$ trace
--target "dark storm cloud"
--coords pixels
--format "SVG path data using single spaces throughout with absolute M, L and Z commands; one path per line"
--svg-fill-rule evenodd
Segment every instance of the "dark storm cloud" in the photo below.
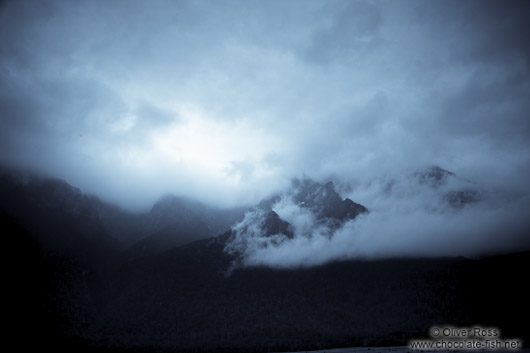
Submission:
M 472 65 L 479 63 L 506 64 L 512 64 L 521 60 L 528 65 L 530 57 L 530 48 L 525 34 L 529 30 L 528 17 L 530 7 L 527 1 L 521 0 L 515 0 L 508 3 L 493 0 L 479 1 L 470 1 L 462 2 L 454 0 L 435 4 L 420 4 L 416 13 L 418 20 L 428 21 L 438 29 L 438 34 L 433 38 L 447 49 L 455 49 L 452 53 L 454 60 L 463 60 Z M 450 40 L 457 37 L 459 40 Z
M 496 139 L 525 138 L 530 130 L 530 119 L 528 119 L 528 111 L 530 111 L 530 104 L 526 98 L 529 92 L 528 82 L 520 72 L 512 72 L 499 76 L 498 70 L 486 70 L 479 70 L 465 81 L 460 89 L 446 95 L 442 101 L 435 105 L 438 109 L 439 119 L 439 126 L 454 136 L 463 135 L 485 135 L 490 138 Z
M 328 19 L 311 33 L 311 41 L 307 53 L 307 58 L 316 62 L 326 64 L 334 60 L 351 60 L 358 56 L 369 54 L 371 48 L 377 45 L 379 30 L 381 23 L 381 12 L 379 7 L 372 2 L 351 1 L 349 2 L 329 2 L 327 6 L 323 6 L 318 17 Z

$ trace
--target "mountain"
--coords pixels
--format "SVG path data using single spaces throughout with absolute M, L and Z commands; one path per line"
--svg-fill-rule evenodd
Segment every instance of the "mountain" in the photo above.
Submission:
M 319 183 L 307 178 L 301 179 L 293 179 L 291 186 L 288 190 L 282 193 L 274 195 L 261 201 L 255 208 L 264 211 L 270 218 L 270 213 L 279 202 L 283 199 L 289 199 L 297 206 L 311 213 L 318 224 L 324 224 L 333 228 L 338 228 L 347 221 L 352 220 L 361 214 L 368 213 L 368 209 L 364 206 L 353 202 L 350 198 L 343 199 L 335 190 L 334 184 L 331 182 L 324 184 Z M 274 212 L 277 217 L 278 215 Z
M 281 219 L 277 213 L 271 210 L 264 218 L 260 225 L 260 228 L 263 229 L 263 236 L 268 237 L 278 234 L 284 234 L 287 238 L 292 239 L 294 235 L 292 227 L 289 223 Z
M 461 258 L 440 259 L 395 259 L 372 261 L 349 260 L 336 262 L 316 267 L 284 270 L 261 267 L 247 267 L 235 269 L 228 278 L 223 271 L 234 258 L 224 250 L 230 232 L 217 237 L 197 241 L 165 252 L 133 259 L 124 263 L 105 264 L 100 270 L 94 265 L 45 251 L 33 241 L 23 226 L 0 216 L 4 244 L 10 251 L 3 261 L 9 265 L 7 294 L 8 308 L 5 318 L 9 325 L 6 333 L 21 350 L 52 348 L 57 352 L 262 352 L 304 350 L 353 346 L 405 345 L 408 339 L 428 336 L 429 329 L 436 324 L 466 327 L 477 325 L 499 327 L 503 337 L 529 338 L 524 322 L 530 313 L 528 302 L 529 289 L 520 278 L 520 271 L 530 265 L 530 252 L 473 260 Z
M 324 185 L 307 178 L 299 179 L 297 178 L 292 181 L 290 189 L 282 194 L 277 194 L 261 201 L 256 207 L 268 211 L 272 209 L 276 203 L 280 201 L 283 197 L 289 197 L 299 206 L 309 210 L 316 218 L 320 222 L 332 221 L 332 223 L 341 223 L 355 218 L 360 214 L 369 212 L 366 207 L 356 203 L 347 198 L 343 200 L 335 190 L 334 184 L 330 181 Z
M 230 228 L 232 224 L 242 219 L 245 208 L 234 208 L 226 209 L 211 207 L 196 201 L 170 195 L 166 195 L 157 201 L 148 214 L 144 215 L 143 233 L 147 235 L 128 250 L 127 256 L 132 257 L 143 256 L 159 252 L 197 240 L 211 237 L 219 234 Z
M 258 352 L 304 350 L 351 346 L 405 345 L 410 338 L 427 336 L 430 328 L 435 325 L 470 326 L 479 324 L 500 327 L 504 337 L 528 338 L 527 331 L 519 323 L 524 322 L 530 312 L 526 298 L 530 292 L 519 279 L 517 271 L 530 265 L 530 253 L 471 260 L 462 258 L 398 259 L 371 261 L 340 261 L 317 267 L 281 270 L 264 267 L 243 267 L 235 269 L 228 277 L 223 271 L 234 259 L 224 249 L 229 233 L 221 236 L 192 243 L 157 255 L 137 259 L 112 271 L 103 306 L 99 309 L 101 326 L 85 331 L 84 339 L 89 342 L 99 339 L 101 331 L 116 347 L 146 351 L 155 344 L 161 350 L 190 352 L 203 351 Z M 499 278 L 510 286 L 497 286 L 490 278 Z
M 223 250 L 234 257 L 230 267 L 225 271 L 228 276 L 236 267 L 243 267 L 259 250 L 272 249 L 291 240 L 311 239 L 314 233 L 325 234 L 329 238 L 333 237 L 334 232 L 347 222 L 353 220 L 360 215 L 368 213 L 368 209 L 364 206 L 356 203 L 349 199 L 342 199 L 331 182 L 324 184 L 306 178 L 293 180 L 290 188 L 261 201 L 257 206 L 249 210 L 241 222 L 234 224 L 227 234 L 227 240 Z M 303 225 L 295 220 L 300 216 L 304 218 Z M 294 224 L 289 223 L 289 219 L 293 220 Z
M 7 337 L 22 351 L 52 348 L 58 352 L 257 352 L 304 350 L 354 346 L 406 345 L 409 339 L 427 337 L 431 326 L 470 327 L 476 325 L 500 328 L 503 338 L 519 338 L 527 342 L 530 338 L 524 323 L 529 316 L 529 289 L 521 278 L 521 271 L 530 265 L 530 252 L 473 259 L 459 258 L 397 258 L 381 260 L 339 260 L 319 266 L 283 269 L 237 263 L 240 254 L 226 250 L 237 234 L 248 243 L 251 233 L 260 239 L 252 246 L 274 246 L 274 242 L 290 241 L 297 235 L 296 222 L 288 222 L 284 206 L 308 216 L 317 227 L 336 228 L 370 211 L 366 207 L 340 196 L 332 183 L 322 184 L 307 179 L 295 180 L 288 190 L 263 201 L 237 222 L 238 212 L 215 209 L 187 199 L 169 196 L 160 199 L 148 213 L 132 214 L 85 194 L 63 181 L 46 179 L 31 174 L 3 170 L 0 174 L 0 230 L 3 236 L 6 306 Z M 164 238 L 156 234 L 186 234 L 184 230 L 204 236 L 221 228 L 226 230 L 219 235 L 179 245 L 169 244 L 145 253 L 130 253 L 139 243 L 123 245 L 128 232 L 144 242 Z M 442 172 L 428 177 L 417 185 L 439 190 L 442 195 L 451 190 L 453 175 Z M 237 220 L 230 228 L 230 216 Z
M 443 169 L 438 166 L 431 166 L 414 172 L 414 175 L 417 179 L 420 184 L 424 184 L 428 185 L 432 187 L 438 187 L 442 185 L 446 184 L 448 179 L 455 176 L 455 174 L 449 171 Z
M 451 186 L 451 182 L 457 179 L 457 177 L 454 173 L 441 168 L 438 166 L 433 166 L 417 171 L 413 174 L 420 185 L 436 189 L 446 189 Z M 476 202 L 480 200 L 481 196 L 472 183 L 467 181 L 460 181 L 460 184 L 457 189 L 444 190 L 442 197 L 442 201 L 454 208 L 457 209 Z
M 339 194 L 335 190 L 334 184 L 331 181 L 323 185 L 315 182 L 309 179 L 295 179 L 293 183 L 294 190 L 292 193 L 293 200 L 303 207 L 310 209 L 318 221 L 328 223 L 330 222 L 337 226 L 339 226 L 346 221 L 351 220 L 363 213 L 367 213 L 368 209 L 365 206 L 358 204 L 347 198 L 343 200 Z
M 50 250 L 86 259 L 91 258 L 93 254 L 98 253 L 102 255 L 119 250 L 118 242 L 109 233 L 105 224 L 99 216 L 101 205 L 100 201 L 85 195 L 78 189 L 61 180 L 46 178 L 25 172 L 13 171 L 4 168 L 0 170 L 0 211 L 3 215 L 24 226 L 27 231 L 43 246 Z
M 116 251 L 127 249 L 124 258 L 130 258 L 160 252 L 185 243 L 218 235 L 227 229 L 235 222 L 242 218 L 244 213 L 244 208 L 222 209 L 208 206 L 195 201 L 170 195 L 165 196 L 158 200 L 149 212 L 139 213 L 130 212 L 103 201 L 96 197 L 83 194 L 80 189 L 72 186 L 62 180 L 44 177 L 29 172 L 0 168 L 0 189 L 2 196 L 0 203 L 0 211 L 23 224 L 42 241 L 52 248 L 64 248 L 60 251 L 83 253 L 87 242 Z

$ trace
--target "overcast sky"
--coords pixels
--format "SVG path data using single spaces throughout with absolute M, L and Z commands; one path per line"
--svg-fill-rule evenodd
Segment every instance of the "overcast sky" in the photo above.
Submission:
M 528 195 L 530 168 L 530 15 L 528 1 L 234 1 L 2 1 L 0 8 L 0 163 L 40 171 L 63 179 L 87 192 L 131 208 L 147 207 L 166 191 L 224 205 L 232 205 L 255 201 L 286 184 L 294 176 L 306 175 L 316 179 L 365 182 L 371 178 L 400 174 L 429 165 L 438 165 L 470 180 Z

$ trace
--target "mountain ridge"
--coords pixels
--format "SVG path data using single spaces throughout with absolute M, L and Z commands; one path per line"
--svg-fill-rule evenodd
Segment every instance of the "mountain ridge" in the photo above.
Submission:
M 9 169 L 4 167 L 0 169 L 0 188 L 2 192 L 0 207 L 5 213 L 25 224 L 29 225 L 31 232 L 43 235 L 41 229 L 50 234 L 39 239 L 49 244 L 48 238 L 55 233 L 65 233 L 61 228 L 68 219 L 69 227 L 77 237 L 86 238 L 89 242 L 91 237 L 96 236 L 113 243 L 113 248 L 118 251 L 129 249 L 126 257 L 142 256 L 160 251 L 192 241 L 217 235 L 224 231 L 243 214 L 244 208 L 225 209 L 208 206 L 200 202 L 168 194 L 156 201 L 149 212 L 137 213 L 124 210 L 117 206 L 101 200 L 97 197 L 82 193 L 80 189 L 69 184 L 64 180 L 42 176 L 34 173 Z M 75 240 L 66 233 L 59 242 L 71 242 Z
M 354 346 L 406 345 L 408 339 L 426 336 L 433 325 L 466 326 L 479 324 L 500 327 L 504 337 L 530 338 L 521 323 L 529 316 L 528 289 L 520 278 L 520 270 L 529 266 L 530 252 L 474 259 L 460 257 L 365 259 L 335 259 L 316 266 L 277 268 L 260 264 L 238 265 L 238 255 L 225 250 L 234 232 L 234 227 L 219 235 L 156 252 L 128 257 L 107 242 L 109 235 L 92 209 L 88 208 L 87 219 L 80 218 L 90 200 L 62 183 L 49 185 L 45 194 L 52 198 L 34 204 L 41 193 L 23 192 L 24 188 L 8 181 L 0 174 L 1 205 L 0 224 L 8 250 L 6 262 L 10 267 L 9 307 L 13 309 L 6 318 L 11 325 L 9 335 L 24 348 L 72 352 L 249 352 L 292 351 Z M 366 213 L 352 201 L 334 194 L 334 185 L 309 182 L 298 191 L 290 191 L 246 213 L 256 215 L 260 241 L 290 241 L 289 230 L 296 232 L 295 224 L 283 220 L 281 212 L 290 207 L 332 227 L 334 221 L 347 223 Z M 37 234 L 40 240 L 49 236 L 55 230 L 74 243 L 76 251 L 59 250 L 50 251 L 34 240 L 33 235 Z M 3 212 L 5 208 L 24 213 L 17 223 Z M 348 212 L 329 213 L 329 205 L 343 205 Z M 78 232 L 101 232 L 83 241 Z M 57 223 L 49 224 L 43 221 L 50 215 Z M 60 197 L 56 206 L 48 205 L 54 197 Z M 170 198 L 159 205 L 163 211 L 164 202 L 180 202 Z M 58 212 L 71 204 L 76 207 Z

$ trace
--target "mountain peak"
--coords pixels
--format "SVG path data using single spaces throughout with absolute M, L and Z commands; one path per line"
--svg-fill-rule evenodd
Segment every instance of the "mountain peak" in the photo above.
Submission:
M 315 226 L 321 225 L 327 227 L 331 230 L 337 229 L 346 222 L 355 218 L 362 213 L 367 213 L 368 209 L 362 205 L 355 203 L 350 198 L 343 199 L 335 190 L 334 184 L 331 181 L 324 184 L 319 183 L 307 178 L 302 179 L 294 179 L 290 189 L 281 194 L 277 194 L 261 201 L 252 213 L 246 216 L 246 220 L 237 225 L 232 229 L 238 229 L 239 232 L 251 234 L 253 237 L 257 235 L 255 230 L 258 229 L 261 237 L 269 237 L 273 235 L 283 234 L 289 239 L 294 237 L 294 229 L 292 225 L 283 219 L 278 213 L 273 210 L 282 199 L 290 200 L 295 206 L 308 211 L 314 216 Z M 258 227 L 249 227 L 249 224 L 254 224 Z M 248 229 L 252 229 L 251 233 Z
M 265 217 L 261 225 L 264 234 L 263 235 L 267 237 L 278 234 L 284 234 L 287 238 L 291 238 L 294 236 L 291 225 L 287 222 L 281 219 L 278 214 L 274 211 L 270 211 Z
M 422 184 L 428 184 L 432 186 L 437 187 L 442 185 L 446 183 L 448 178 L 452 177 L 456 174 L 447 170 L 443 169 L 438 166 L 434 165 L 434 166 L 429 167 L 415 172 L 414 175 L 418 180 Z
M 348 199 L 343 200 L 341 196 L 336 192 L 334 184 L 330 181 L 325 184 L 321 184 L 309 179 L 305 179 L 293 184 L 294 188 L 290 193 L 290 195 L 296 203 L 302 207 L 310 209 L 318 221 L 330 220 L 334 223 L 341 224 L 346 221 L 354 218 L 361 213 L 368 212 L 367 208 Z

